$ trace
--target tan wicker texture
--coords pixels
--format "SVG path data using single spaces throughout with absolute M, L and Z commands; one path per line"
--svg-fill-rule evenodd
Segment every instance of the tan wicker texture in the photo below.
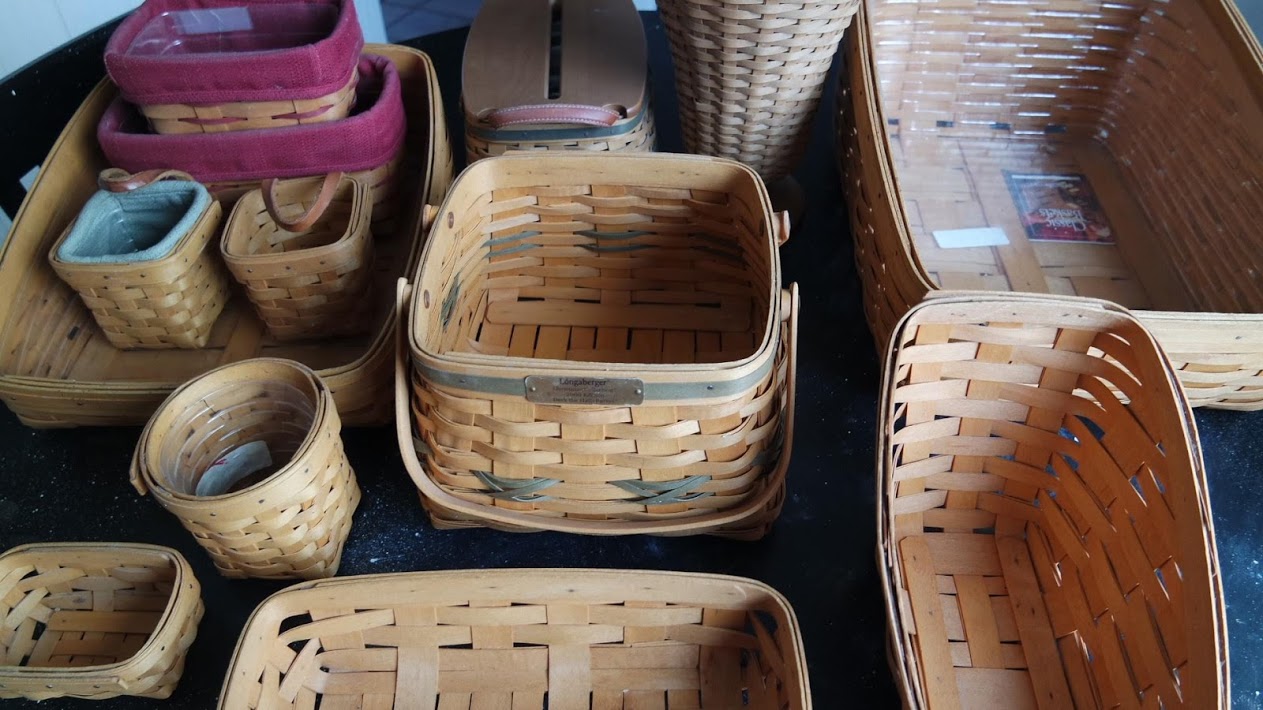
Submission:
M 103 699 L 126 695 L 160 698 L 170 697 L 181 676 L 186 653 L 195 638 L 204 607 L 200 595 L 200 585 L 187 561 L 174 549 L 133 543 L 47 543 L 17 547 L 0 556 L 0 616 L 5 620 L 0 632 L 0 698 L 46 699 L 64 697 Z
M 647 103 L 642 112 L 634 117 L 623 121 L 609 129 L 590 131 L 581 128 L 564 130 L 552 129 L 541 131 L 512 131 L 508 136 L 485 130 L 480 130 L 472 124 L 466 123 L 465 139 L 467 162 L 471 164 L 480 159 L 502 155 L 510 151 L 580 150 L 600 152 L 651 152 L 656 150 L 656 130 L 652 109 Z
M 202 350 L 122 351 L 105 339 L 75 292 L 61 282 L 45 259 L 49 250 L 90 195 L 97 191 L 96 174 L 104 168 L 96 137 L 98 120 L 117 92 L 106 82 L 91 93 L 59 138 L 19 213 L 10 236 L 0 248 L 0 398 L 26 425 L 43 427 L 121 425 L 143 425 L 175 387 L 217 366 L 251 357 L 267 356 L 298 360 L 315 369 L 334 393 L 340 416 L 348 427 L 389 423 L 394 408 L 391 387 L 394 358 L 394 281 L 412 269 L 420 255 L 422 206 L 440 203 L 452 178 L 453 162 L 436 73 L 428 56 L 414 49 L 393 45 L 370 45 L 366 51 L 390 58 L 400 75 L 408 124 L 406 147 L 396 163 L 398 212 L 392 228 L 373 225 L 375 260 L 370 333 L 318 342 L 279 342 L 270 337 L 245 298 L 231 298 Z M 373 215 L 385 214 L 378 190 Z M 238 194 L 249 190 L 240 184 Z
M 334 174 L 325 179 L 309 178 L 275 183 L 270 208 L 262 190 L 253 190 L 238 200 L 228 220 L 221 243 L 222 258 L 237 281 L 243 285 L 259 317 L 273 337 L 282 340 L 318 338 L 362 332 L 372 325 L 366 313 L 372 302 L 365 297 L 372 280 L 373 242 L 370 227 L 372 206 L 366 185 L 356 179 Z M 303 224 L 293 225 L 287 220 L 304 214 Z M 323 185 L 335 185 L 326 195 Z
M 147 119 L 154 132 L 164 134 L 204 133 L 275 128 L 343 119 L 349 114 L 355 103 L 358 72 L 352 69 L 349 81 L 338 91 L 321 97 L 280 101 L 240 102 L 205 105 L 171 104 L 139 105 L 138 109 Z
M 409 573 L 329 580 L 292 587 L 271 597 L 256 610 L 242 635 L 221 694 L 220 709 L 325 707 L 510 708 L 517 710 L 626 709 L 809 710 L 811 701 L 801 635 L 792 609 L 781 594 L 759 582 L 735 577 L 661 572 L 554 569 L 501 570 Z
M 795 296 L 781 288 L 772 214 L 762 182 L 744 165 L 711 158 L 630 154 L 618 160 L 561 152 L 500 157 L 475 164 L 457 182 L 431 233 L 411 304 L 409 342 L 413 370 L 411 416 L 427 470 L 409 466 L 433 510 L 454 508 L 453 523 L 477 516 L 509 528 L 562 529 L 593 534 L 709 532 L 728 526 L 766 528 L 750 519 L 776 509 L 788 448 L 786 415 L 792 373 Z M 407 461 L 412 448 L 411 436 L 402 440 Z
M 218 368 L 178 388 L 158 410 L 141 435 L 132 466 L 132 482 L 141 493 L 151 492 L 161 505 L 175 515 L 209 553 L 220 573 L 229 578 L 312 579 L 335 575 L 361 492 L 342 448 L 340 421 L 328 388 L 311 370 L 296 362 L 276 359 L 253 359 Z M 270 453 L 271 464 L 224 494 L 196 496 L 201 477 L 241 446 L 262 441 Z
M 788 176 L 807 145 L 811 127 L 835 51 L 858 6 L 859 0 L 841 2 L 740 0 L 663 0 L 658 6 L 672 49 L 684 140 L 689 152 L 731 158 L 747 164 L 769 181 Z
M 893 642 L 893 666 L 909 708 L 1225 708 L 1229 706 L 1226 622 L 1210 508 L 1192 414 L 1167 359 L 1140 322 L 1115 304 L 1095 300 L 975 293 L 937 297 L 913 309 L 897 328 L 887 361 L 879 420 L 879 549 Z
M 849 48 L 849 96 L 840 96 L 839 147 L 869 323 L 881 348 L 899 317 L 928 291 L 940 288 L 1036 292 L 1104 298 L 1134 309 L 1165 345 L 1193 404 L 1251 410 L 1263 406 L 1263 286 L 1256 273 L 1261 245 L 1255 216 L 1263 207 L 1263 53 L 1230 2 L 1187 0 L 1107 3 L 1096 0 L 1057 0 L 1053 4 L 983 2 L 965 9 L 942 2 L 868 3 L 858 38 Z M 959 247 L 941 242 L 942 233 L 976 228 L 1002 229 L 1001 244 Z
M 212 202 L 196 223 L 169 254 L 159 259 L 132 263 L 73 263 L 60 260 L 57 255 L 71 228 L 67 228 L 48 253 L 48 260 L 58 277 L 75 290 L 110 343 L 116 348 L 131 349 L 201 348 L 207 343 L 214 324 L 230 298 L 230 283 L 211 246 L 221 224 L 223 212 L 219 202 Z

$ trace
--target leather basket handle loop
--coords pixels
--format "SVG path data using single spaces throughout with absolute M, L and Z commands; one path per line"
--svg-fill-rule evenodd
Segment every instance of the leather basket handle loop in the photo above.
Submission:
M 486 115 L 485 119 L 495 130 L 515 125 L 542 124 L 572 124 L 599 127 L 610 127 L 623 117 L 618 111 L 596 106 L 577 104 L 550 103 L 519 106 L 497 109 Z
M 154 169 L 131 173 L 119 168 L 109 168 L 100 172 L 98 176 L 98 185 L 101 189 L 117 193 L 132 191 L 164 179 L 171 179 L 184 180 L 197 182 L 188 172 L 171 169 Z
M 274 178 L 265 179 L 261 187 L 263 200 L 268 214 L 281 228 L 291 232 L 301 232 L 309 230 L 323 215 L 331 203 L 338 185 L 343 177 L 342 171 L 326 174 L 316 199 L 309 209 L 292 220 L 281 217 L 275 192 L 278 180 Z

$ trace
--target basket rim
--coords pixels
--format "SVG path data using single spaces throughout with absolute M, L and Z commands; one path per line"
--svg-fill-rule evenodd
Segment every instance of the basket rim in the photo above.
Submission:
M 236 643 L 219 695 L 219 708 L 224 710 L 234 678 L 238 675 L 249 676 L 241 667 L 242 655 L 248 644 L 267 642 L 253 627 L 292 597 L 301 597 L 327 590 L 333 593 L 345 588 L 372 588 L 383 583 L 411 584 L 441 588 L 443 580 L 488 578 L 488 582 L 502 579 L 519 580 L 526 578 L 548 584 L 564 585 L 567 577 L 588 580 L 604 579 L 626 581 L 627 577 L 681 582 L 691 580 L 707 583 L 731 585 L 734 590 L 752 590 L 760 593 L 783 614 L 793 647 L 781 649 L 787 664 L 797 676 L 799 695 L 797 709 L 810 710 L 813 706 L 801 627 L 793 607 L 783 593 L 763 581 L 739 576 L 713 573 L 658 570 L 579 568 L 509 568 L 410 571 L 339 577 L 298 583 L 271 594 L 254 609 L 246 621 Z M 734 592 L 734 596 L 749 599 L 748 595 Z
M 161 637 L 178 636 L 180 629 L 177 623 L 192 615 L 196 602 L 187 610 L 180 610 L 180 618 L 176 619 L 178 604 L 190 598 L 200 599 L 200 586 L 187 559 L 174 548 L 146 543 L 122 542 L 42 542 L 21 545 L 0 553 L 0 563 L 8 558 L 25 554 L 52 554 L 77 551 L 103 554 L 115 549 L 152 555 L 172 563 L 176 573 L 172 583 L 172 591 L 162 615 L 143 645 L 128 659 L 110 664 L 68 667 L 34 667 L 0 664 L 0 678 L 20 679 L 25 677 L 67 675 L 73 676 L 76 680 L 93 675 L 102 675 L 140 663 L 146 656 L 153 655 Z M 172 645 L 172 640 L 168 640 L 166 645 Z
M 397 296 L 401 313 L 396 349 L 394 393 L 396 435 L 405 469 L 422 496 L 441 507 L 480 519 L 536 530 L 546 530 L 593 535 L 660 534 L 695 531 L 702 532 L 744 521 L 756 515 L 770 503 L 784 486 L 792 457 L 797 370 L 795 337 L 798 329 L 791 325 L 796 316 L 799 299 L 797 284 L 791 284 L 792 315 L 788 351 L 786 394 L 781 451 L 777 464 L 766 476 L 767 484 L 760 494 L 731 509 L 664 521 L 643 520 L 637 521 L 616 520 L 597 523 L 569 518 L 545 517 L 473 503 L 448 493 L 432 480 L 416 452 L 413 442 L 409 363 L 403 326 L 406 316 L 409 284 L 400 278 Z
M 211 238 L 219 225 L 208 227 L 207 222 L 213 219 L 218 220 L 222 214 L 222 206 L 219 200 L 213 198 L 189 230 L 185 232 L 172 248 L 165 256 L 142 262 L 67 262 L 60 259 L 57 254 L 77 222 L 77 217 L 72 219 L 60 236 L 56 239 L 48 254 L 48 260 L 55 270 L 85 273 L 104 273 L 112 276 L 116 274 L 126 277 L 127 273 L 164 267 L 177 261 L 184 256 L 186 251 L 200 251 Z M 205 243 L 193 249 L 193 238 L 196 234 L 202 236 Z
M 1187 445 L 1185 449 L 1202 520 L 1202 550 L 1207 562 L 1216 649 L 1219 655 L 1216 665 L 1221 707 L 1230 707 L 1230 678 L 1226 608 L 1205 470 L 1197 428 L 1192 409 L 1169 359 L 1150 331 L 1132 311 L 1112 302 L 1100 299 L 1032 293 L 953 290 L 934 290 L 902 316 L 895 326 L 883 357 L 877 417 L 877 438 L 875 454 L 876 542 L 875 549 L 878 575 L 884 600 L 891 669 L 905 708 L 919 708 L 914 690 L 917 680 L 908 677 L 902 658 L 917 653 L 904 642 L 905 634 L 894 576 L 899 561 L 896 546 L 892 543 L 891 514 L 886 497 L 892 482 L 894 448 L 886 423 L 894 421 L 894 403 L 890 397 L 899 376 L 894 366 L 903 334 L 914 322 L 936 310 L 963 304 L 1002 307 L 1009 304 L 1040 305 L 1105 312 L 1120 318 L 1142 336 L 1142 344 L 1159 358 L 1165 376 L 1162 383 L 1144 383 L 1161 391 L 1156 396 L 1171 398 L 1176 406 Z
M 255 264 L 283 264 L 293 260 L 295 256 L 306 257 L 326 256 L 343 249 L 349 243 L 359 238 L 370 239 L 369 226 L 373 206 L 367 183 L 345 172 L 338 181 L 339 185 L 349 182 L 351 186 L 351 210 L 347 223 L 337 240 L 319 246 L 288 252 L 246 253 L 241 250 L 241 242 L 251 234 L 245 228 L 237 229 L 239 219 L 243 220 L 247 210 L 254 210 L 264 206 L 262 188 L 253 189 L 239 197 L 227 219 L 220 242 L 220 253 L 226 262 L 243 266 Z M 285 179 L 297 181 L 317 179 L 317 177 Z M 269 215 L 269 222 L 275 223 Z
M 295 360 L 265 357 L 247 359 L 226 364 L 193 378 L 173 391 L 156 410 L 142 431 L 133 456 L 131 472 L 132 484 L 143 494 L 149 492 L 162 502 L 189 508 L 213 506 L 276 488 L 298 473 L 302 466 L 295 465 L 316 443 L 326 425 L 331 422 L 338 423 L 336 410 L 332 405 L 332 394 L 327 384 L 309 367 Z M 185 408 L 179 404 L 187 404 L 201 400 L 205 389 L 234 382 L 232 370 L 259 367 L 294 370 L 311 384 L 314 395 L 312 423 L 299 446 L 289 460 L 275 472 L 247 488 L 210 496 L 201 496 L 178 493 L 159 483 L 154 472 L 157 467 L 153 443 L 155 425 L 165 423 Z
M 865 96 L 862 101 L 853 89 L 850 95 L 856 111 L 863 110 L 873 118 L 876 148 L 874 166 L 881 179 L 880 187 L 888 196 L 901 254 L 909 261 L 919 286 L 927 292 L 953 291 L 936 286 L 923 263 L 912 235 L 890 149 L 890 142 L 882 130 L 886 123 L 886 115 L 878 83 L 873 32 L 870 28 L 870 6 L 878 0 L 862 0 L 854 18 L 855 30 L 850 41 L 854 48 L 848 54 L 859 62 Z M 1255 35 L 1236 4 L 1230 0 L 1198 0 L 1217 31 L 1219 40 L 1230 56 L 1240 64 L 1254 63 L 1256 69 L 1252 85 L 1255 101 L 1263 105 L 1263 39 Z M 1225 323 L 1238 322 L 1258 323 L 1263 314 L 1207 311 L 1170 311 L 1143 309 L 1130 309 L 1145 318 L 1202 323 L 1211 318 Z M 1030 292 L 1014 291 L 998 291 L 989 293 L 1025 295 Z M 1244 352 L 1256 352 L 1256 347 Z
M 709 382 L 721 383 L 747 377 L 774 358 L 781 320 L 777 317 L 779 294 L 783 287 L 778 244 L 770 199 L 764 182 L 754 170 L 734 160 L 707 156 L 659 153 L 625 153 L 590 156 L 578 152 L 554 151 L 541 154 L 513 154 L 484 158 L 468 166 L 457 176 L 437 212 L 438 216 L 452 213 L 454 198 L 462 182 L 476 179 L 480 173 L 495 173 L 516 164 L 560 163 L 570 172 L 588 170 L 599 175 L 608 161 L 615 160 L 624 165 L 640 160 L 646 172 L 655 167 L 708 166 L 729 171 L 752 182 L 762 208 L 763 241 L 771 262 L 767 313 L 760 345 L 742 359 L 717 363 L 678 364 L 664 363 L 613 363 L 506 356 L 490 356 L 473 353 L 437 353 L 419 341 L 421 311 L 426 310 L 420 285 L 427 276 L 436 246 L 435 230 L 440 228 L 437 217 L 426 242 L 419 264 L 411 281 L 414 285 L 407 322 L 408 347 L 413 361 L 426 370 L 476 378 L 521 378 L 547 369 L 550 374 L 588 376 L 598 372 L 618 376 L 634 375 L 647 382 L 679 382 L 679 376 L 707 373 Z

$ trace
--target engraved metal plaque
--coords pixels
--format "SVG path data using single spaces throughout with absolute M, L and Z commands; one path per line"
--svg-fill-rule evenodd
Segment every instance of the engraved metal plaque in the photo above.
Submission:
M 527 376 L 525 380 L 527 401 L 544 404 L 600 405 L 638 405 L 644 402 L 644 385 L 642 380 L 635 378 L 612 378 L 577 376 Z

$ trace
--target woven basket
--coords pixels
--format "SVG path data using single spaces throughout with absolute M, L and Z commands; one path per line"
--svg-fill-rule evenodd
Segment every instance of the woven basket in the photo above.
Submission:
M 1225 708 L 1229 706 L 1226 619 L 1205 477 L 1191 411 L 1166 357 L 1142 324 L 1118 305 L 1086 299 L 974 293 L 937 297 L 913 309 L 897 327 L 887 360 L 879 421 L 879 548 L 893 644 L 893 665 L 908 708 L 1147 707 Z
M 392 378 L 395 355 L 395 281 L 414 267 L 421 252 L 423 206 L 440 204 L 451 180 L 453 163 L 437 76 L 430 58 L 415 49 L 394 45 L 369 45 L 368 52 L 386 57 L 395 68 L 403 100 L 399 123 L 407 128 L 404 151 L 387 145 L 386 156 L 398 155 L 398 215 L 391 230 L 375 224 L 371 332 L 324 343 L 279 342 L 269 336 L 245 298 L 231 298 L 202 350 L 126 351 L 115 348 L 101 333 L 76 293 L 59 279 L 46 259 L 49 251 L 85 201 L 98 190 L 97 172 L 109 167 L 98 145 L 98 124 L 116 97 L 115 87 L 105 80 L 89 95 L 59 137 L 16 218 L 11 236 L 0 245 L 0 382 L 0 399 L 28 427 L 142 426 L 177 386 L 221 364 L 261 356 L 298 360 L 315 369 L 334 394 L 340 417 L 346 426 L 378 426 L 390 422 L 393 415 Z M 292 144 L 309 131 L 323 131 L 327 124 L 253 132 L 281 138 L 269 158 L 314 163 L 313 154 L 296 152 Z M 249 131 L 195 136 L 143 136 L 161 141 L 195 139 L 233 144 Z M 373 143 L 367 130 L 347 135 L 353 155 L 372 153 L 362 149 Z M 259 157 L 246 151 L 212 155 L 226 164 Z M 272 178 L 328 173 L 307 170 L 295 173 L 271 173 Z
M 690 152 L 740 160 L 770 181 L 788 176 L 806 148 L 826 77 L 838 45 L 857 8 L 860 0 L 777 2 L 761 0 L 662 0 L 658 5 L 672 50 L 684 140 Z
M 176 390 L 157 411 L 142 434 L 132 464 L 131 481 L 142 495 L 149 492 L 189 530 L 210 555 L 220 573 L 229 578 L 312 579 L 335 575 L 360 495 L 354 473 L 345 456 L 340 435 L 341 424 L 329 390 L 311 369 L 292 361 L 262 358 L 238 362 L 211 371 Z M 272 460 L 224 494 L 196 495 L 202 480 L 254 442 L 263 442 Z
M 364 41 L 352 0 L 255 0 L 246 6 L 239 0 L 149 0 L 122 22 L 112 36 L 105 53 L 106 66 L 128 102 L 136 105 L 154 132 L 162 134 L 209 133 L 294 126 L 346 118 L 355 102 L 356 63 Z
M 364 297 L 372 279 L 373 243 L 369 227 L 372 207 L 366 184 L 336 172 L 321 180 L 317 178 L 281 182 L 269 180 L 263 189 L 250 192 L 237 202 L 225 228 L 221 246 L 222 257 L 235 278 L 244 285 L 259 317 L 274 337 L 283 340 L 341 335 L 363 331 L 372 324 L 363 312 L 371 302 Z
M 77 293 L 111 344 L 120 349 L 200 348 L 206 345 L 214 324 L 230 297 L 228 278 L 209 247 L 221 224 L 222 208 L 218 202 L 212 201 L 193 226 L 165 256 L 147 261 L 90 263 L 63 261 L 57 256 L 74 226 L 69 226 L 48 252 L 48 260 L 56 274 Z
M 0 616 L 6 620 L 0 635 L 0 698 L 25 698 L 36 700 L 65 697 L 100 700 L 124 695 L 169 698 L 182 674 L 186 652 L 194 640 L 203 611 L 199 583 L 187 561 L 177 551 L 164 547 L 130 543 L 45 543 L 14 548 L 0 556 Z
M 397 379 L 397 424 L 406 463 L 438 526 L 481 524 L 516 530 L 554 529 L 593 534 L 720 532 L 758 538 L 778 513 L 790 445 L 796 294 L 781 290 L 777 236 L 788 236 L 787 219 L 774 220 L 763 184 L 750 169 L 728 160 L 650 154 L 620 156 L 618 160 L 572 153 L 496 157 L 469 167 L 453 187 L 430 235 L 411 300 L 405 366 Z
M 632 0 L 486 0 L 472 24 L 464 52 L 462 78 L 462 105 L 466 128 L 465 139 L 468 163 L 514 150 L 567 150 L 651 152 L 657 146 L 654 118 L 648 101 L 647 48 L 642 24 Z
M 1104 298 L 1133 309 L 1164 345 L 1194 406 L 1255 409 L 1263 407 L 1263 290 L 1256 214 L 1263 210 L 1263 53 L 1233 5 L 1219 0 L 1146 0 L 1117 4 L 1088 0 L 1060 0 L 1053 6 L 1037 2 L 985 3 L 966 9 L 940 2 L 868 4 L 848 57 L 849 92 L 841 96 L 838 142 L 868 320 L 880 349 L 901 315 L 937 288 L 1037 292 Z M 962 51 L 965 41 L 989 47 L 983 53 Z
M 662 572 L 562 569 L 511 569 L 478 571 L 421 572 L 340 579 L 297 585 L 272 596 L 255 611 L 240 639 L 220 696 L 221 710 L 273 707 L 531 708 L 673 708 L 777 710 L 809 710 L 811 701 L 801 633 L 791 607 L 782 595 L 762 583 L 736 577 Z

